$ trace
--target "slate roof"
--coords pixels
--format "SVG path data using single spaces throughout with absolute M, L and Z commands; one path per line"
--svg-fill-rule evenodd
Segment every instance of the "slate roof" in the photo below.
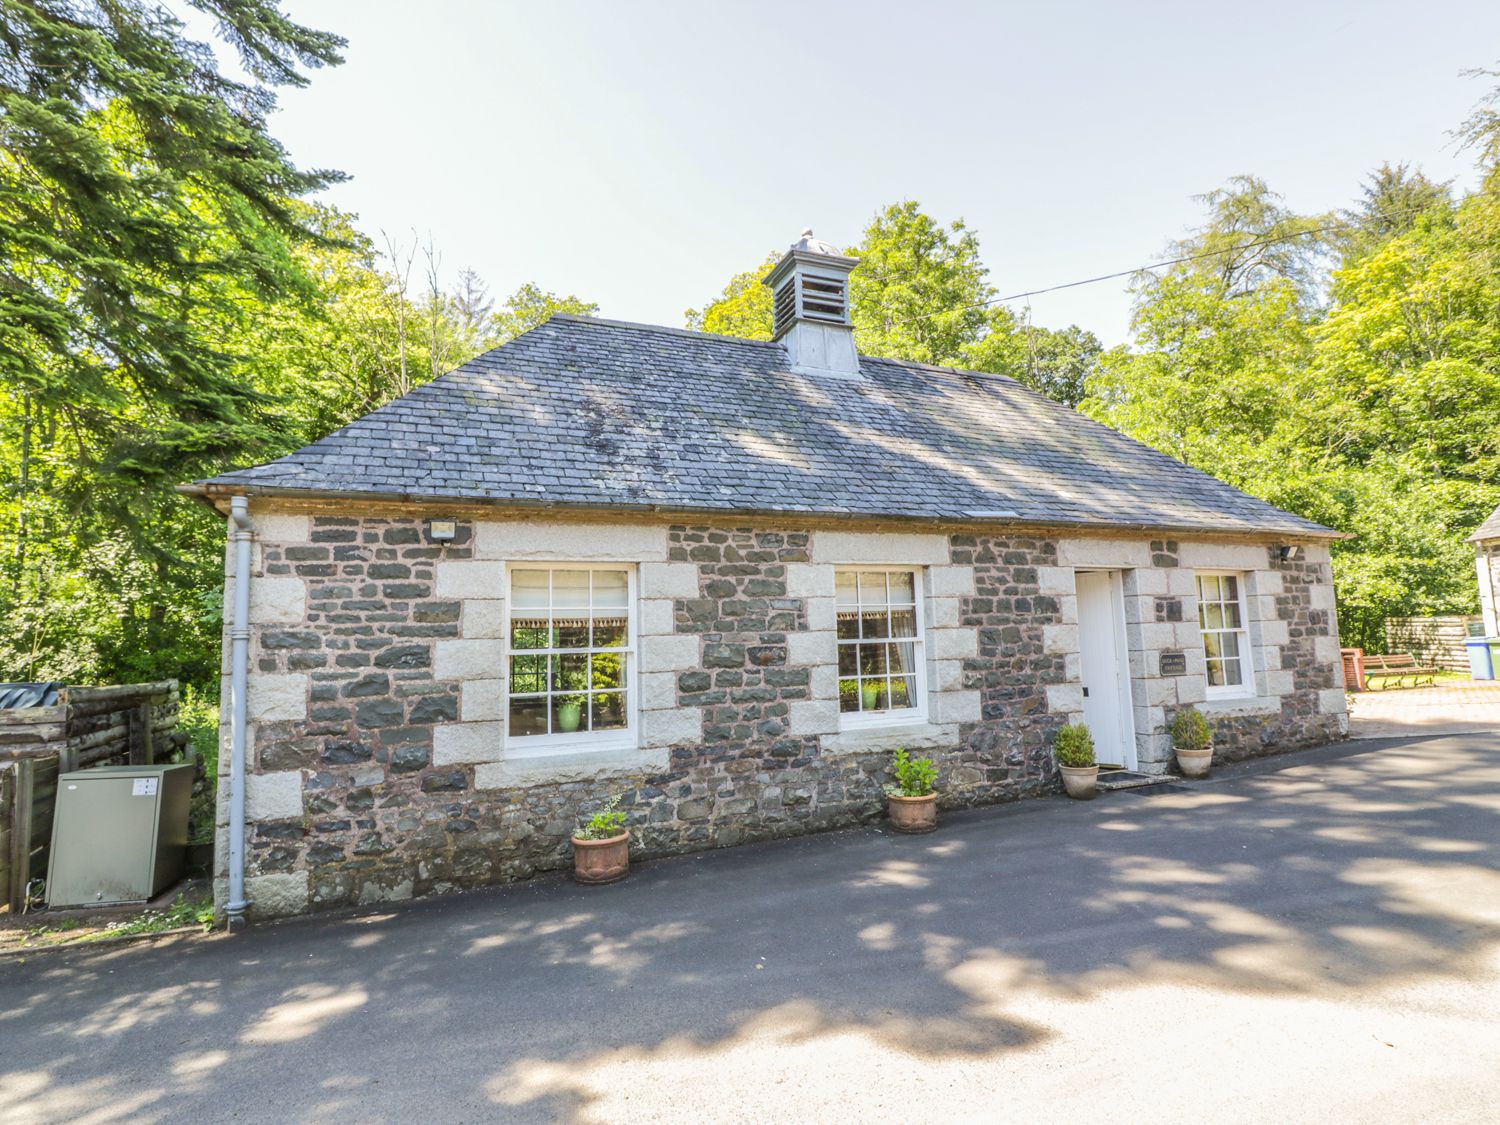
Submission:
M 208 494 L 355 495 L 592 508 L 851 516 L 1330 536 L 1328 528 L 1275 508 L 1038 395 L 1008 377 L 863 357 L 860 378 L 794 374 L 782 345 L 620 322 L 561 315 L 287 457 L 201 482 Z
M 1477 542 L 1489 540 L 1500 540 L 1500 507 L 1497 507 L 1479 528 L 1471 535 L 1467 541 L 1472 542 Z

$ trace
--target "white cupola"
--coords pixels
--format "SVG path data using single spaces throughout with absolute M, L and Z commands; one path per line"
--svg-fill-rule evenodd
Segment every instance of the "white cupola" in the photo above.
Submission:
M 841 255 L 831 244 L 818 239 L 807 228 L 764 280 L 773 292 L 773 339 L 783 343 L 788 351 L 794 371 L 857 378 L 859 365 L 849 313 L 848 279 L 858 260 Z

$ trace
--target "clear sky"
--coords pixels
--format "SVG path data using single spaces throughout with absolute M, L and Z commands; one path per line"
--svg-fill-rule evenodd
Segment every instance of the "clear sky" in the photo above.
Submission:
M 1500 2 L 1190 3 L 856 3 L 479 0 L 288 0 L 290 15 L 349 38 L 345 66 L 315 74 L 309 89 L 284 93 L 272 128 L 302 165 L 341 168 L 353 177 L 327 198 L 360 215 L 363 229 L 434 238 L 448 273 L 471 266 L 501 295 L 528 281 L 597 301 L 604 316 L 672 325 L 806 225 L 836 244 L 851 244 L 883 204 L 911 197 L 940 219 L 962 218 L 978 232 L 994 286 L 1009 294 L 1150 262 L 1200 214 L 1191 197 L 1245 171 L 1262 176 L 1296 208 L 1314 212 L 1350 204 L 1364 175 L 1383 160 L 1414 162 L 1432 176 L 1472 184 L 1471 162 L 1447 138 L 1487 86 L 1458 72 L 1500 60 Z M 1083 324 L 1111 344 L 1126 338 L 1129 296 L 1118 282 L 1036 298 L 1032 312 L 1039 325 Z

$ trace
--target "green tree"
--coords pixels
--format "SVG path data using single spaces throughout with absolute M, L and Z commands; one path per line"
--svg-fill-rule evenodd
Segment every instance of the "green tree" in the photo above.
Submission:
M 316 281 L 320 298 L 313 308 L 296 301 L 266 305 L 253 320 L 239 325 L 225 345 L 241 358 L 235 370 L 246 385 L 271 398 L 284 425 L 275 447 L 265 450 L 266 457 L 279 455 L 323 436 L 431 378 L 434 360 L 441 364 L 442 354 L 432 355 L 428 308 L 411 297 L 404 263 L 395 262 L 354 226 L 353 216 L 325 207 L 307 204 L 306 224 L 319 235 L 294 251 L 299 268 Z M 446 344 L 454 333 L 440 307 L 437 339 Z
M 292 200 L 337 179 L 333 173 L 299 171 L 266 129 L 272 85 L 304 82 L 299 66 L 338 62 L 339 39 L 294 25 L 271 2 L 204 0 L 197 6 L 211 14 L 257 80 L 253 86 L 227 79 L 214 68 L 209 50 L 182 37 L 182 25 L 160 7 L 124 0 L 109 5 L 3 0 L 0 46 L 0 370 L 8 386 L 24 388 L 36 410 L 60 415 L 95 471 L 154 486 L 183 467 L 253 450 L 264 436 L 257 417 L 263 402 L 233 377 L 233 358 L 218 347 L 217 327 L 244 315 L 244 304 L 306 293 L 305 282 L 291 266 L 288 245 L 307 236 Z
M 701 310 L 689 309 L 685 314 L 686 326 L 692 330 L 749 339 L 768 340 L 772 338 L 773 326 L 772 296 L 764 280 L 783 255 L 772 251 L 757 268 L 736 274 L 728 283 L 722 293 Z
M 480 340 L 489 338 L 493 331 L 494 301 L 490 296 L 488 287 L 473 269 L 464 269 L 459 273 L 455 287 L 450 299 L 452 313 L 456 319 L 458 329 L 465 337 Z
M 1358 500 L 1338 514 L 1338 526 L 1356 535 L 1339 549 L 1339 585 L 1345 632 L 1369 646 L 1380 643 L 1384 616 L 1473 612 L 1475 601 L 1471 551 L 1463 540 L 1500 500 L 1500 273 L 1500 207 L 1493 196 L 1480 191 L 1453 208 L 1440 205 L 1416 214 L 1415 222 L 1334 275 L 1333 307 L 1314 332 L 1313 390 L 1301 431 L 1302 442 L 1345 464 L 1362 478 Z
M 241 377 L 227 340 L 270 303 L 309 301 L 315 287 L 296 265 L 293 249 L 308 238 L 295 197 L 334 182 L 336 174 L 297 169 L 265 128 L 276 85 L 302 84 L 306 68 L 337 62 L 340 39 L 300 27 L 265 0 L 200 0 L 250 74 L 242 83 L 217 72 L 210 49 L 184 38 L 182 25 L 158 5 L 122 0 L 109 3 L 0 0 L 0 374 L 7 396 L 0 409 L 6 489 L 0 500 L 10 541 L 0 585 L 0 611 L 11 625 L 0 653 L 9 675 L 91 677 L 142 670 L 200 678 L 212 672 L 212 628 L 198 599 L 215 521 L 183 507 L 169 489 L 177 479 L 279 446 L 285 428 L 268 398 Z
M 955 364 L 967 346 L 982 334 L 988 317 L 984 304 L 993 296 L 980 255 L 978 237 L 959 219 L 945 226 L 922 212 L 918 203 L 909 200 L 888 206 L 869 224 L 859 245 L 847 252 L 860 260 L 850 280 L 850 307 L 859 350 L 865 354 L 935 364 Z
M 1303 305 L 1316 306 L 1325 278 L 1331 216 L 1302 216 L 1285 207 L 1281 196 L 1255 175 L 1232 176 L 1226 186 L 1196 197 L 1208 212 L 1207 222 L 1190 235 L 1169 245 L 1168 258 L 1194 258 L 1163 274 L 1147 273 L 1137 281 L 1137 303 L 1149 302 L 1152 288 L 1163 281 L 1188 275 L 1200 278 L 1228 299 L 1251 294 L 1261 285 L 1277 278 L 1290 284 Z
M 1133 347 L 1114 349 L 1101 356 L 1082 409 L 1141 440 L 1242 488 L 1256 482 L 1267 457 L 1275 457 L 1269 444 L 1284 419 L 1298 409 L 1312 346 L 1310 326 L 1317 309 L 1318 269 L 1325 247 L 1315 234 L 1316 220 L 1290 213 L 1262 180 L 1240 175 L 1223 188 L 1198 197 L 1208 213 L 1204 225 L 1172 245 L 1168 256 L 1188 260 L 1136 278 L 1132 321 Z
M 1135 343 L 1132 348 L 1116 348 L 1101 356 L 1082 405 L 1086 412 L 1167 453 L 1243 488 L 1253 481 L 1258 463 L 1271 452 L 1266 444 L 1285 415 L 1298 407 L 1298 373 L 1306 369 L 1311 347 L 1307 324 L 1301 319 L 1297 291 L 1286 279 L 1277 278 L 1236 296 L 1226 296 L 1216 276 L 1184 271 L 1153 281 L 1134 316 Z
M 1457 211 L 1432 211 L 1410 231 L 1392 239 L 1335 276 L 1335 305 L 1317 329 L 1316 358 L 1321 414 L 1335 421 L 1338 446 L 1354 455 L 1409 452 L 1452 479 L 1500 480 L 1500 319 L 1495 308 L 1500 289 L 1491 267 L 1497 249 L 1482 221 L 1489 207 L 1474 199 Z
M 1411 229 L 1425 212 L 1447 208 L 1452 202 L 1450 184 L 1431 181 L 1418 170 L 1414 171 L 1405 164 L 1386 163 L 1366 178 L 1357 206 L 1340 213 L 1347 229 L 1334 237 L 1342 266 L 1348 266 L 1386 241 Z
M 860 260 L 850 279 L 850 309 L 859 349 L 863 354 L 938 364 L 956 363 L 966 347 L 980 339 L 988 322 L 984 303 L 991 297 L 976 235 L 959 220 L 944 226 L 924 213 L 916 202 L 904 201 L 884 208 L 869 224 L 860 243 L 846 252 Z M 772 338 L 772 300 L 764 279 L 782 255 L 774 252 L 755 268 L 734 275 L 719 296 L 699 310 L 687 310 L 686 325 L 696 330 L 755 339 Z
M 597 316 L 599 309 L 598 305 L 573 295 L 564 296 L 542 290 L 534 284 L 527 282 L 506 298 L 499 311 L 494 317 L 484 342 L 486 347 L 495 347 L 546 322 L 553 315 L 561 313 L 582 316 Z
M 483 281 L 471 271 L 461 271 L 451 293 L 431 285 L 426 293 L 414 297 L 407 282 L 407 255 L 395 246 L 382 251 L 354 225 L 354 216 L 327 207 L 308 205 L 307 225 L 319 236 L 296 250 L 299 267 L 318 283 L 321 298 L 313 308 L 294 302 L 265 308 L 230 345 L 241 357 L 240 376 L 276 402 L 278 415 L 288 424 L 278 454 L 314 441 L 396 397 L 539 324 L 556 312 L 595 316 L 598 306 L 574 296 L 557 296 L 528 283 L 509 296 L 497 312 Z
M 1224 194 L 1211 195 L 1208 224 L 1179 248 L 1195 255 L 1217 248 L 1238 265 L 1227 270 L 1216 255 L 1176 267 L 1137 286 L 1133 345 L 1103 355 L 1083 408 L 1127 433 L 1276 504 L 1352 535 L 1334 548 L 1341 631 L 1346 642 L 1381 652 L 1386 616 L 1471 612 L 1475 601 L 1471 555 L 1463 540 L 1500 497 L 1500 235 L 1500 204 L 1485 190 L 1451 206 L 1441 185 L 1421 184 L 1399 169 L 1383 168 L 1369 182 L 1366 201 L 1338 242 L 1344 261 L 1325 286 L 1316 274 L 1324 251 L 1299 218 L 1281 211 L 1258 181 L 1237 185 L 1255 198 L 1227 206 Z M 1233 239 L 1264 241 L 1276 229 L 1288 234 L 1293 251 L 1263 245 L 1246 252 Z
M 981 338 L 965 348 L 960 362 L 966 368 L 1007 375 L 1056 401 L 1075 408 L 1084 400 L 1088 380 L 1097 367 L 1103 348 L 1096 335 L 1075 325 L 1057 331 L 1022 323 L 1008 309 L 993 307 L 987 313 L 986 331 Z
M 1493 185 L 1493 181 L 1500 172 L 1500 82 L 1496 82 L 1482 96 L 1469 116 L 1454 133 L 1461 146 L 1475 153 L 1479 165 Z M 1467 72 L 1466 76 L 1479 79 L 1500 79 L 1500 71 L 1477 68 Z

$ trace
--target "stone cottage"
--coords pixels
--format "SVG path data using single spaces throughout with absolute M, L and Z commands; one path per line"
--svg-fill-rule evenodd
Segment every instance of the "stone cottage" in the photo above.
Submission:
M 613 794 L 628 812 L 638 856 L 651 857 L 829 828 L 878 816 L 891 750 L 902 745 L 937 760 L 945 806 L 1004 801 L 1053 791 L 1052 732 L 1071 719 L 1090 723 L 1102 761 L 1157 774 L 1171 768 L 1167 723 L 1184 704 L 1204 710 L 1226 760 L 1331 740 L 1347 729 L 1326 529 L 1247 495 L 998 376 L 857 355 L 846 302 L 851 260 L 805 234 L 772 272 L 776 339 L 772 343 L 562 315 L 284 459 L 183 487 L 232 517 L 226 606 L 240 605 L 225 642 L 226 726 L 219 897 L 235 916 L 301 912 L 513 880 L 570 863 L 569 831 Z
M 1468 540 L 1475 547 L 1480 605 L 1484 623 L 1485 635 L 1491 637 L 1500 636 L 1500 508 L 1497 508 Z

